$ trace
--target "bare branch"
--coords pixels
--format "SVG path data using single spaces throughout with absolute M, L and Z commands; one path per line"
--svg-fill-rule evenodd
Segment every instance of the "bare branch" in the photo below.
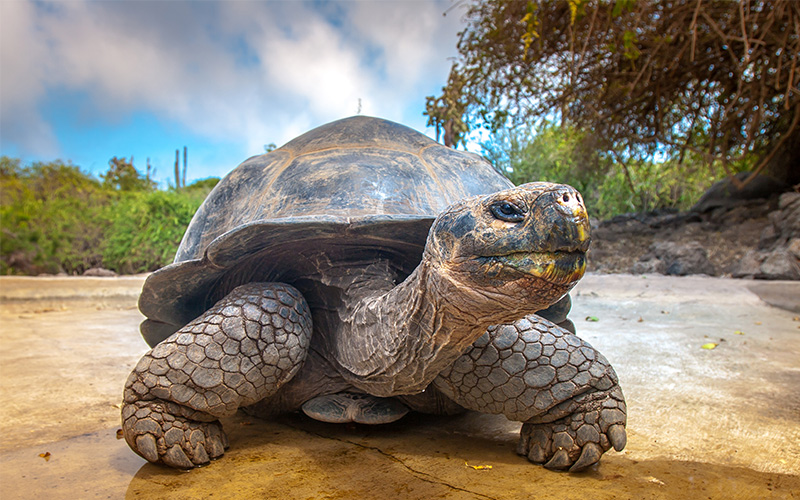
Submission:
M 692 34 L 691 46 L 690 59 L 691 63 L 695 61 L 696 40 L 697 36 L 697 25 L 696 23 L 698 14 L 700 10 L 701 4 L 701 0 L 697 0 L 696 6 L 690 26 L 690 30 Z

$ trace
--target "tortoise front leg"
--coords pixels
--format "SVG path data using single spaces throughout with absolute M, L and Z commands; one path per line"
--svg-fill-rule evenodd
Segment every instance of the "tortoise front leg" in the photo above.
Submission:
M 207 463 L 223 454 L 228 443 L 218 418 L 233 415 L 239 407 L 250 405 L 273 394 L 298 371 L 306 357 L 312 330 L 311 316 L 307 305 L 301 294 L 291 286 L 279 283 L 251 283 L 237 288 L 206 312 L 148 352 L 140 361 L 127 380 L 122 411 L 122 426 L 125 439 L 133 450 L 147 460 L 179 468 L 190 468 Z
M 536 315 L 531 315 L 512 324 L 492 327 L 451 367 L 434 380 L 434 385 L 457 403 L 467 408 L 486 413 L 503 414 L 509 419 L 524 422 L 517 451 L 533 462 L 555 469 L 581 470 L 599 461 L 602 454 L 612 446 L 619 451 L 625 446 L 626 407 L 616 374 L 606 359 L 586 342 L 571 333 Z

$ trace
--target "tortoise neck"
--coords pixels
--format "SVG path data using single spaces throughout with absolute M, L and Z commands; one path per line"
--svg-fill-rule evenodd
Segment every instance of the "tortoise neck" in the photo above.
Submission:
M 340 312 L 342 332 L 334 337 L 331 351 L 344 376 L 357 387 L 374 395 L 385 396 L 416 393 L 424 390 L 438 374 L 457 359 L 493 322 L 483 313 L 479 294 L 460 288 L 426 253 L 420 264 L 408 278 L 394 287 L 389 279 L 381 281 L 381 286 L 353 284 L 346 292 L 343 308 Z

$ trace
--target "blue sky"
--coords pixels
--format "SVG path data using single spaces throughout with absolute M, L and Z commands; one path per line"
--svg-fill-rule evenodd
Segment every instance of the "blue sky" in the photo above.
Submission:
M 163 188 L 172 177 L 176 149 L 188 146 L 188 180 L 224 175 L 249 156 L 263 153 L 265 143 L 281 144 L 318 125 L 358 113 L 378 116 L 402 123 L 433 136 L 423 115 L 425 96 L 438 93 L 446 81 L 462 21 L 463 7 L 451 0 L 295 1 L 101 1 L 30 2 L 21 0 L 0 0 L 0 154 L 32 161 L 69 160 L 95 175 L 106 172 L 111 156 L 134 157 L 134 165 L 143 172 L 148 157 Z

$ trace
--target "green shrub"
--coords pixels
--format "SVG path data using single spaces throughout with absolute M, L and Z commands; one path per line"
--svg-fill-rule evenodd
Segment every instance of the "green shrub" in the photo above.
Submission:
M 75 166 L 58 161 L 50 163 L 35 163 L 28 167 L 21 167 L 18 160 L 0 157 L 0 223 L 2 234 L 0 241 L 0 274 L 30 274 L 63 272 L 78 273 L 102 263 L 100 248 L 104 224 L 105 206 L 109 203 L 111 194 L 103 190 L 98 182 Z
M 185 231 L 194 213 L 207 195 L 204 190 L 173 191 L 138 192 L 126 193 L 109 213 L 110 223 L 105 236 L 102 254 L 105 266 L 120 273 L 135 273 L 155 270 L 172 261 Z
M 76 166 L 59 161 L 22 166 L 20 160 L 2 156 L 0 162 L 0 274 L 26 274 L 55 273 L 80 274 L 92 267 L 103 267 L 122 273 L 153 271 L 171 262 L 189 221 L 207 194 L 219 180 L 214 178 L 201 180 L 183 190 L 157 191 L 127 162 L 114 158 L 102 183 Z

